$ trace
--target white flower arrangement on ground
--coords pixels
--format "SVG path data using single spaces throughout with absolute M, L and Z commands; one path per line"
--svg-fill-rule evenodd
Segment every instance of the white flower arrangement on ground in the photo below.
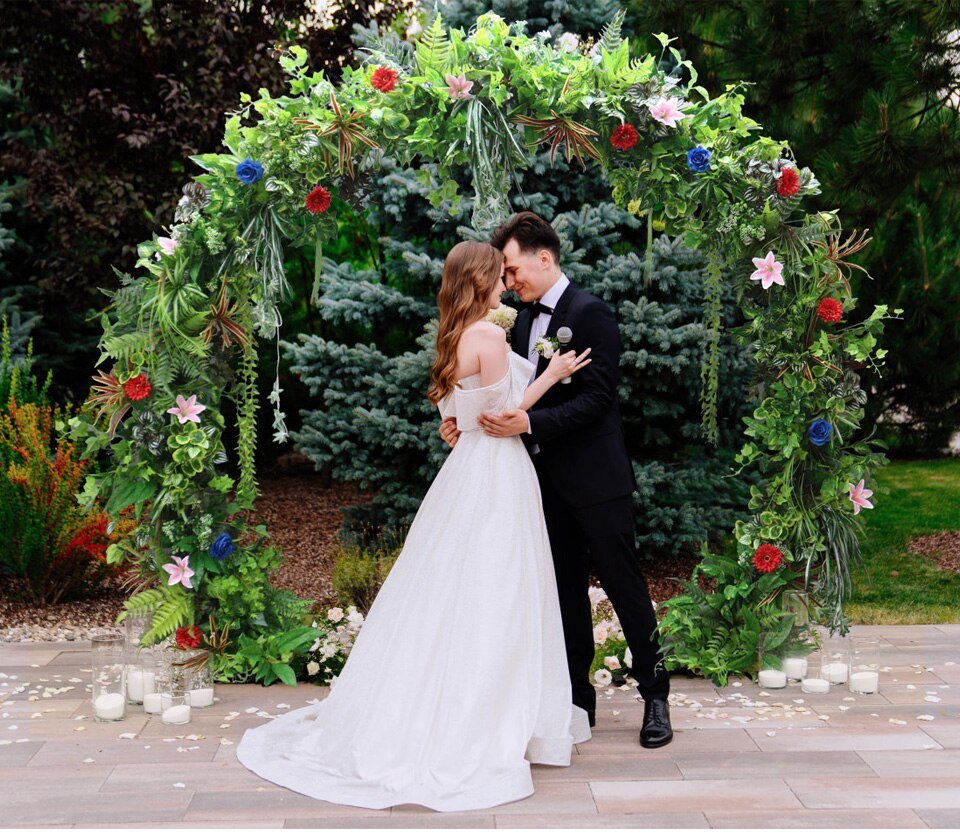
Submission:
M 588 591 L 594 626 L 595 655 L 591 668 L 594 684 L 599 687 L 606 687 L 610 685 L 634 684 L 633 678 L 628 675 L 633 663 L 632 653 L 627 645 L 621 625 L 611 603 L 602 588 L 591 586 Z
M 517 310 L 501 303 L 497 309 L 490 309 L 485 319 L 501 327 L 506 333 L 508 342 L 510 339 L 512 330 L 517 318 Z
M 353 605 L 347 607 L 346 612 L 341 607 L 332 607 L 314 621 L 313 626 L 324 631 L 309 651 L 306 667 L 307 676 L 316 678 L 320 684 L 332 684 L 336 677 L 340 674 L 365 618 Z

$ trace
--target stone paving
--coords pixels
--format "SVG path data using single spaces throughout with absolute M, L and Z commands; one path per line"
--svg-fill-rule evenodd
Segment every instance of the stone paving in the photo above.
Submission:
M 118 724 L 94 722 L 86 686 L 90 671 L 88 642 L 0 644 L 0 827 L 164 827 L 481 828 L 820 827 L 960 828 L 960 625 L 859 627 L 854 633 L 879 637 L 884 671 L 879 695 L 853 695 L 841 688 L 823 696 L 803 695 L 796 687 L 764 692 L 755 685 L 734 681 L 722 690 L 701 679 L 676 678 L 672 713 L 676 734 L 673 744 L 654 752 L 641 749 L 636 741 L 643 712 L 632 691 L 612 689 L 601 695 L 593 740 L 580 746 L 570 768 L 534 768 L 535 794 L 528 799 L 484 811 L 441 814 L 413 805 L 377 812 L 316 801 L 262 781 L 237 763 L 234 749 L 244 730 L 326 692 L 311 686 L 219 686 L 217 704 L 195 713 L 187 726 L 166 726 L 136 709 Z

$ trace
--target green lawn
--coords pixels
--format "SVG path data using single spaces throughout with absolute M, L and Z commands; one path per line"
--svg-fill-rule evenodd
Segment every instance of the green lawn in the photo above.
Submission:
M 960 530 L 960 459 L 897 462 L 880 472 L 872 483 L 874 510 L 862 510 L 860 516 L 866 527 L 863 555 L 866 568 L 854 573 L 854 592 L 845 607 L 851 622 L 859 624 L 895 624 L 960 623 L 960 574 L 941 570 L 931 562 L 909 552 L 906 546 L 911 537 L 937 532 Z

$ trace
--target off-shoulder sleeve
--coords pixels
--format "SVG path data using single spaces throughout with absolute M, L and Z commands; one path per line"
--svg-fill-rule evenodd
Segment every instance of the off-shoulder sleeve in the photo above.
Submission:
M 511 372 L 508 370 L 507 374 L 499 381 L 490 385 L 476 388 L 464 389 L 457 387 L 452 393 L 458 430 L 462 432 L 480 429 L 477 419 L 481 413 L 498 414 L 510 407 L 509 404 Z

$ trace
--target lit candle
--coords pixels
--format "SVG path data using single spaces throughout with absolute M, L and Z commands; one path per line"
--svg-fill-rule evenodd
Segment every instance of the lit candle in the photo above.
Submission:
M 807 675 L 807 659 L 799 657 L 786 657 L 782 662 L 784 670 L 788 679 L 794 681 L 800 681 Z
M 849 683 L 851 691 L 858 693 L 869 694 L 878 692 L 879 678 L 879 674 L 875 671 L 863 671 L 851 674 Z
M 848 667 L 846 663 L 840 662 L 833 662 L 825 664 L 822 668 L 822 676 L 834 684 L 838 684 L 846 682 L 848 678 Z
M 122 720 L 124 713 L 124 709 L 125 703 L 123 695 L 119 693 L 106 693 L 95 698 L 93 702 L 95 718 L 102 721 Z
M 189 723 L 191 719 L 190 705 L 184 704 L 169 707 L 163 711 L 161 719 L 164 724 L 172 724 L 176 725 Z
M 787 675 L 784 671 L 776 669 L 765 669 L 758 672 L 758 681 L 760 686 L 766 688 L 778 689 L 786 686 L 787 679 Z
M 214 701 L 214 689 L 210 686 L 209 688 L 193 689 L 189 692 L 189 700 L 190 706 L 197 708 L 207 707 L 212 705 Z
M 801 685 L 801 689 L 803 693 L 825 694 L 830 692 L 830 682 L 826 679 L 822 679 L 807 677 L 802 680 Z
M 135 703 L 142 703 L 146 694 L 155 692 L 155 674 L 151 671 L 146 671 L 136 668 L 128 672 L 127 681 L 128 698 Z
M 144 694 L 143 701 L 143 708 L 145 713 L 150 714 L 161 714 L 162 710 L 162 695 L 159 693 L 150 693 Z

